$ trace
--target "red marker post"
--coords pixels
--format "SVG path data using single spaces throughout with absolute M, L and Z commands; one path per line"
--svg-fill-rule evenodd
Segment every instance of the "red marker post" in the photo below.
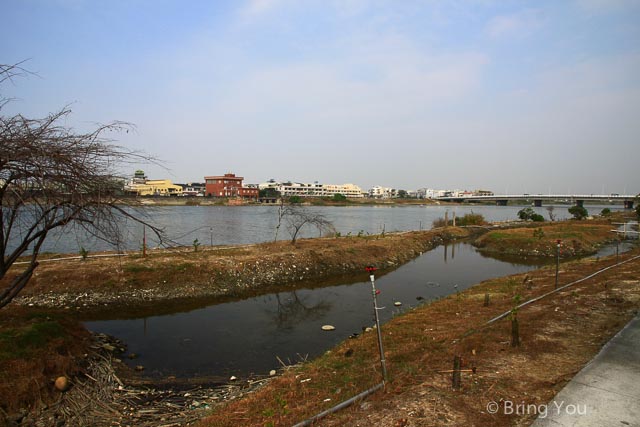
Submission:
M 556 265 L 555 284 L 555 289 L 557 289 L 558 285 L 559 266 L 560 256 L 560 252 L 561 242 L 563 242 L 559 239 L 556 241 L 557 245 L 557 252 Z
M 383 383 L 387 381 L 388 377 L 387 378 L 386 362 L 383 347 L 382 337 L 380 324 L 379 320 L 378 311 L 380 309 L 377 305 L 377 295 L 381 292 L 375 288 L 375 276 L 374 272 L 378 269 L 372 266 L 368 266 L 364 269 L 370 274 L 371 288 L 372 286 L 373 307 L 374 315 L 376 326 L 378 341 L 378 345 L 380 354 L 380 360 L 383 378 Z

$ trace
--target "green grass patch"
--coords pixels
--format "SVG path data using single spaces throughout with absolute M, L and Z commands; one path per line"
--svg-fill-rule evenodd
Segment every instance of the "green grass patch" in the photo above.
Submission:
M 123 267 L 124 271 L 128 273 L 136 273 L 153 271 L 153 268 L 147 266 L 135 264 L 128 264 Z
M 26 357 L 35 350 L 44 346 L 51 340 L 65 336 L 64 328 L 57 321 L 46 321 L 35 323 L 25 327 L 8 329 L 0 332 L 0 360 L 7 360 Z

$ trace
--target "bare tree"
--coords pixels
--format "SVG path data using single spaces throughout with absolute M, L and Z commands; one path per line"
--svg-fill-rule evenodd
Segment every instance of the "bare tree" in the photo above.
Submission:
M 546 210 L 548 211 L 548 214 L 551 222 L 555 221 L 556 217 L 555 213 L 554 212 L 555 209 L 554 206 L 547 206 Z
M 286 219 L 287 224 L 287 228 L 291 237 L 291 243 L 294 245 L 300 232 L 305 226 L 312 226 L 316 227 L 321 237 L 323 232 L 335 233 L 335 229 L 331 221 L 327 220 L 323 215 L 308 210 L 303 207 L 296 205 L 292 205 L 284 208 L 284 211 L 282 217 Z
M 277 214 L 278 214 L 278 219 L 276 227 L 275 226 L 274 242 L 277 241 L 278 236 L 279 232 L 282 222 L 282 220 L 286 214 L 286 208 L 284 204 L 284 198 L 280 198 Z
M 116 171 L 117 165 L 154 160 L 147 156 L 112 144 L 112 140 L 105 136 L 111 132 L 131 130 L 132 125 L 120 121 L 98 126 L 88 133 L 79 133 L 61 124 L 72 113 L 67 107 L 42 119 L 30 119 L 21 115 L 5 116 L 2 111 L 9 99 L 0 97 L 0 253 L 0 309 L 12 301 L 27 284 L 38 264 L 38 256 L 43 244 L 50 232 L 72 226 L 78 226 L 97 238 L 116 244 L 120 243 L 122 227 L 129 220 L 145 224 L 161 238 L 161 230 L 144 221 L 139 212 L 121 206 L 122 183 Z M 0 83 L 25 73 L 23 69 L 19 65 L 0 65 Z M 6 274 L 21 256 L 28 256 L 28 266 L 22 271 L 10 277 Z

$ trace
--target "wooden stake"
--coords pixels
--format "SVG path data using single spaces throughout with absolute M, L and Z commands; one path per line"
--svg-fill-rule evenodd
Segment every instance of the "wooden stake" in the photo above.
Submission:
M 511 320 L 511 346 L 514 347 L 519 347 L 520 345 L 519 330 L 519 326 L 518 321 L 516 316 L 514 315 Z
M 461 386 L 461 358 L 459 355 L 455 355 L 457 356 L 454 356 L 453 368 L 452 379 L 452 386 L 453 390 L 459 390 Z

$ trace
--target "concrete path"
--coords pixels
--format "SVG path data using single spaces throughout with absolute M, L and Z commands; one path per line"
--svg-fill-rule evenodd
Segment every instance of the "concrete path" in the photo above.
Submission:
M 580 426 L 609 426 L 618 427 L 633 426 L 640 427 L 640 315 L 638 315 L 604 347 L 597 356 L 574 377 L 556 396 L 546 407 L 546 418 L 543 412 L 532 425 L 536 427 Z

